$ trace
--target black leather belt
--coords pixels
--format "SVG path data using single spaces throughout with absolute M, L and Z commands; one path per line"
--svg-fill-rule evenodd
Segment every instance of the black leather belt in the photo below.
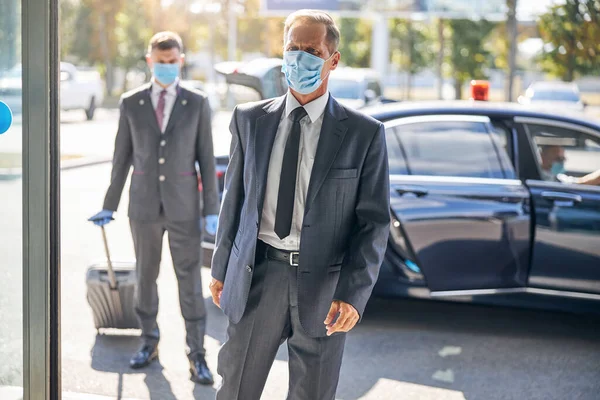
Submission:
M 272 260 L 288 263 L 291 266 L 299 266 L 299 252 L 295 251 L 291 251 L 281 250 L 259 240 L 259 246 L 265 257 Z

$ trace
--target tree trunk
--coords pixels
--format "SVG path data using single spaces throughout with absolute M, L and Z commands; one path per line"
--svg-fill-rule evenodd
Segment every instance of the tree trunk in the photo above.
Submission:
M 99 28 L 100 43 L 102 55 L 105 66 L 105 74 L 106 90 L 108 95 L 112 95 L 113 85 L 113 69 L 112 62 L 110 58 L 109 50 L 108 45 L 108 32 L 106 26 L 106 16 L 104 12 L 101 12 L 99 20 Z
M 462 88 L 464 84 L 463 80 L 455 79 L 455 84 L 454 82 L 455 90 L 455 96 L 456 100 L 461 100 L 462 98 Z
M 507 0 L 508 11 L 507 20 L 507 31 L 509 42 L 509 53 L 508 62 L 509 66 L 507 92 L 505 96 L 507 101 L 512 102 L 513 100 L 514 83 L 516 72 L 517 37 L 518 30 L 517 27 L 518 22 L 516 16 L 517 0 Z
M 438 22 L 438 34 L 439 50 L 437 58 L 437 64 L 436 68 L 437 78 L 437 96 L 440 101 L 443 97 L 443 73 L 444 51 L 444 20 L 440 18 Z

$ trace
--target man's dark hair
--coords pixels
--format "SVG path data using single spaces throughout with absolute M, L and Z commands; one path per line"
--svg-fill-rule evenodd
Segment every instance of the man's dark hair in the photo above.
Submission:
M 169 50 L 175 48 L 182 52 L 183 52 L 183 45 L 181 37 L 176 33 L 169 31 L 166 31 L 157 33 L 151 38 L 148 49 L 148 53 L 155 49 L 164 50 Z

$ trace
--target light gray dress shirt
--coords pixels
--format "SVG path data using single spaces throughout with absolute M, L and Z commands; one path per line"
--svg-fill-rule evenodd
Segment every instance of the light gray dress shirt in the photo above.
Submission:
M 177 97 L 177 86 L 179 82 L 179 78 L 175 82 L 166 88 L 167 92 L 165 96 L 165 105 L 164 112 L 163 125 L 164 126 L 160 127 L 162 133 L 164 133 L 168 125 L 169 119 Z M 155 80 L 156 79 L 152 78 L 151 95 L 151 99 L 154 110 L 157 108 L 160 95 L 163 89 Z
M 301 129 L 301 136 L 293 215 L 290 235 L 281 240 L 274 231 L 275 220 L 281 171 L 285 147 L 293 123 L 290 117 L 291 112 L 302 105 L 288 92 L 286 99 L 286 105 L 276 135 L 269 164 L 265 197 L 261 222 L 261 226 L 258 238 L 262 241 L 276 248 L 291 251 L 297 251 L 300 247 L 300 237 L 304 214 L 306 197 L 322 126 L 324 113 L 329 97 L 329 92 L 303 106 L 308 114 L 300 121 Z

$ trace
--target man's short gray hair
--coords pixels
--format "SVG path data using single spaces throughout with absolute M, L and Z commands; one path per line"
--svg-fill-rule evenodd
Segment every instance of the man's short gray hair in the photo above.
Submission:
M 299 21 L 307 21 L 313 23 L 321 24 L 325 25 L 327 32 L 326 38 L 331 55 L 338 50 L 340 39 L 340 31 L 332 17 L 326 12 L 320 10 L 302 9 L 304 10 L 299 10 L 289 15 L 285 21 L 284 32 L 284 43 L 288 42 L 287 41 L 289 31 L 294 24 Z

